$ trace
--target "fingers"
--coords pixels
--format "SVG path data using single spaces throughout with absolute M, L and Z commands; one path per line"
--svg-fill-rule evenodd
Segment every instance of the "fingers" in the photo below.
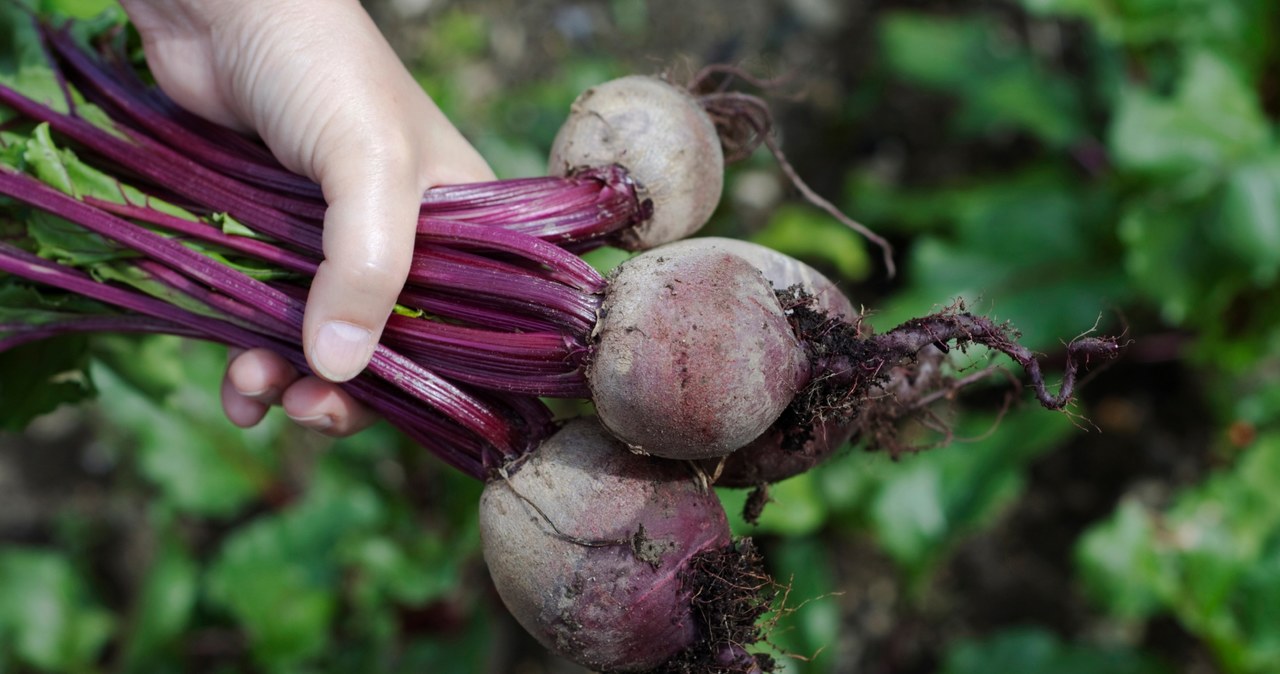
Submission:
M 437 184 L 492 180 L 489 167 L 414 80 L 358 2 L 301 0 L 239 0 L 224 2 L 128 0 L 127 5 L 144 27 L 149 60 L 160 84 L 183 105 L 207 117 L 256 131 L 284 166 L 318 181 L 328 207 L 323 225 L 323 260 L 311 285 L 303 323 L 302 344 L 310 369 L 321 379 L 340 383 L 358 375 L 367 365 L 409 272 L 422 191 Z M 233 420 L 242 425 L 254 425 L 278 398 L 290 413 L 314 428 L 329 424 L 330 432 L 342 432 L 361 423 L 360 409 L 336 388 L 290 379 L 276 362 L 264 361 L 249 352 L 234 360 L 223 387 L 223 403 Z
M 365 368 L 409 273 L 422 192 L 433 184 L 491 179 L 493 175 L 486 164 L 454 128 L 441 116 L 435 121 L 443 127 L 408 131 L 418 139 L 404 141 L 404 146 L 373 149 L 378 143 L 351 143 L 360 133 L 349 134 L 335 147 L 316 154 L 320 162 L 315 168 L 328 204 L 323 230 L 323 260 L 312 281 L 303 322 L 304 348 L 310 367 L 320 376 L 334 382 L 347 381 Z M 423 159 L 425 151 L 433 157 L 449 157 L 451 161 Z M 426 146 L 422 151 L 412 150 L 413 145 Z
M 326 66 L 306 68 L 292 87 L 274 90 L 275 110 L 297 108 L 288 115 L 265 113 L 258 115 L 265 140 L 280 157 L 319 182 L 327 205 L 323 234 L 323 260 L 312 282 L 304 319 L 303 344 L 310 368 L 321 378 L 336 382 L 347 381 L 365 368 L 409 272 L 422 193 L 433 184 L 490 179 L 493 175 L 487 165 L 421 89 L 362 10 L 355 3 L 345 6 L 359 13 L 344 19 L 333 39 L 325 42 Z M 307 125 L 284 125 L 283 119 L 307 119 Z
M 351 152 L 365 151 L 364 157 L 326 163 L 318 167 L 328 207 L 323 232 L 324 258 L 311 284 L 304 320 L 304 349 L 313 372 L 335 383 L 351 379 L 365 367 L 408 274 L 412 254 L 421 183 L 413 158 L 394 148 L 375 154 L 364 148 L 351 148 Z M 344 154 L 341 149 L 326 154 Z
M 229 364 L 221 387 L 221 400 L 226 416 L 237 426 L 247 428 L 257 425 L 263 418 L 271 406 L 279 404 L 284 391 L 300 376 L 282 357 L 263 349 L 246 350 L 232 348 L 228 354 Z
M 221 387 L 221 401 L 225 415 L 235 425 L 242 428 L 249 428 L 258 424 L 265 416 L 270 406 L 243 395 L 236 391 L 229 377 L 224 377 Z
M 229 352 L 229 365 L 221 389 L 222 404 L 227 417 L 237 426 L 248 428 L 260 422 L 272 405 L 281 405 L 289 417 L 302 426 L 337 437 L 352 434 L 367 427 L 376 421 L 376 415 L 336 385 L 314 377 L 302 377 L 280 356 L 262 349 L 245 351 L 234 349 Z
M 280 355 L 264 349 L 254 349 L 249 351 L 234 350 L 229 353 L 228 379 L 240 395 L 268 405 L 278 404 L 283 391 L 300 376 Z
M 336 385 L 315 377 L 304 377 L 296 382 L 285 391 L 281 405 L 289 417 L 299 424 L 335 437 L 345 437 L 370 426 L 377 420 L 377 416 Z

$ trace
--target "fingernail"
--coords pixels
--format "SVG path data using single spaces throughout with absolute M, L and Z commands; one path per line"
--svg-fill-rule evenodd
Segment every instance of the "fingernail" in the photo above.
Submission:
M 270 397 L 274 398 L 280 392 L 274 387 L 269 386 L 251 391 L 247 391 L 236 388 L 236 393 L 244 397 L 257 400 L 264 399 Z
M 332 321 L 322 325 L 319 330 L 313 348 L 312 361 L 320 377 L 333 381 L 346 381 L 356 376 L 365 366 L 373 348 L 371 332 L 354 324 L 340 321 Z
M 290 416 L 289 418 L 298 424 L 310 429 L 320 432 L 326 431 L 334 425 L 334 421 L 333 417 L 327 414 L 318 415 L 303 417 L 296 417 Z

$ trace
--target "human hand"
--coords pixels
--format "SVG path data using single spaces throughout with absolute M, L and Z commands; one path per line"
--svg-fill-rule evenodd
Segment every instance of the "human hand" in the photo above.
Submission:
M 315 275 L 304 316 L 303 347 L 314 376 L 301 376 L 281 358 L 265 350 L 233 352 L 221 392 L 225 413 L 235 424 L 247 427 L 258 423 L 271 405 L 281 404 L 289 416 L 301 424 L 334 435 L 345 435 L 370 424 L 374 416 L 333 383 L 351 379 L 366 366 L 408 273 L 421 194 L 432 185 L 492 180 L 490 168 L 414 81 L 357 0 L 121 0 L 142 38 L 149 66 L 161 88 L 181 106 L 217 123 L 258 134 L 283 165 L 320 183 L 327 205 L 323 237 L 324 261 Z

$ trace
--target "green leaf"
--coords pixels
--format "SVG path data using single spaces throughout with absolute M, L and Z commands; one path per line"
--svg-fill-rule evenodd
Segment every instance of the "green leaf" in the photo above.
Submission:
M 1280 594 L 1280 503 L 1274 497 L 1274 486 L 1280 478 L 1280 435 L 1261 436 L 1233 468 L 1218 472 L 1200 486 L 1181 493 L 1173 506 L 1162 512 L 1129 502 L 1115 516 L 1087 533 L 1077 550 L 1082 572 L 1096 599 L 1112 612 L 1126 618 L 1143 617 L 1161 610 L 1170 612 L 1189 631 L 1210 646 L 1226 672 L 1269 672 L 1278 652 L 1273 611 L 1258 602 Z
M 250 238 L 261 238 L 257 233 L 227 213 L 219 212 L 211 215 L 210 219 L 212 223 L 220 227 L 223 233 L 234 236 L 240 236 Z
M 1241 626 L 1242 631 L 1250 635 L 1248 658 L 1252 670 L 1263 671 L 1272 663 L 1280 662 L 1280 614 L 1275 609 L 1280 601 L 1280 538 L 1272 542 L 1264 558 L 1246 569 L 1245 574 L 1240 580 L 1238 597 Z
M 787 589 L 788 603 L 773 614 L 765 617 L 763 621 L 777 620 L 768 643 L 780 662 L 788 663 L 788 655 L 797 655 L 810 660 L 802 667 L 788 667 L 782 671 L 802 671 L 808 674 L 823 674 L 836 671 L 837 655 L 828 651 L 841 640 L 842 625 L 840 600 L 831 594 L 838 583 L 829 543 L 818 537 L 787 538 L 783 544 L 771 547 L 764 551 L 773 578 Z
M 1077 557 L 1083 580 L 1093 596 L 1105 605 L 1111 613 L 1128 619 L 1144 618 L 1156 612 L 1160 606 L 1161 597 L 1158 588 L 1165 572 L 1153 550 L 1155 542 L 1155 525 L 1143 507 L 1134 501 L 1124 501 L 1107 523 L 1094 527 L 1078 542 Z
M 105 12 L 119 11 L 119 3 L 115 0 L 38 0 L 38 10 L 42 13 L 56 13 L 79 19 L 87 19 L 99 16 Z
M 38 670 L 62 672 L 87 671 L 97 660 L 116 626 L 112 616 L 91 600 L 84 582 L 66 558 L 54 552 L 10 547 L 0 552 L 0 653 L 11 652 L 23 663 Z
M 769 501 L 757 523 L 749 525 L 742 521 L 740 514 L 750 491 L 742 489 L 719 489 L 726 511 L 730 513 L 735 532 L 741 535 L 755 535 L 773 533 L 791 536 L 802 536 L 814 533 L 826 523 L 829 512 L 812 470 L 769 486 Z
M 39 286 L 26 285 L 26 281 L 11 277 L 0 275 L 0 320 L 26 323 L 32 325 L 38 325 L 65 320 L 72 316 L 110 314 L 117 313 L 110 308 L 92 299 Z
M 23 157 L 32 173 L 43 182 L 68 195 L 81 199 L 91 197 L 100 201 L 124 205 L 144 206 L 172 216 L 191 221 L 199 221 L 198 217 L 186 210 L 145 193 L 113 176 L 83 162 L 71 150 L 59 147 L 54 140 L 47 123 L 41 123 L 35 127 L 30 137 L 25 141 Z M 235 227 L 226 223 L 229 217 L 224 214 L 214 214 L 213 223 L 222 226 Z
M 189 301 L 130 266 L 108 264 L 137 258 L 137 253 L 81 226 L 43 212 L 33 212 L 25 218 L 29 234 L 38 245 L 39 255 L 67 265 L 89 268 L 98 278 L 123 281 L 153 295 L 204 314 L 211 314 L 209 310 Z M 68 195 L 79 199 L 92 198 L 107 202 L 147 207 L 168 215 L 191 221 L 199 221 L 196 216 L 180 208 L 149 196 L 82 162 L 70 151 L 56 146 L 47 124 L 39 124 L 24 144 L 23 160 L 27 169 L 43 182 Z M 190 241 L 191 246 L 228 266 L 263 277 L 274 278 L 282 274 L 277 271 L 263 271 L 260 264 L 235 263 L 220 254 L 216 247 Z
M 1062 341 L 1091 328 L 1110 307 L 1121 304 L 1129 290 L 1115 259 L 1108 254 L 1115 219 L 1103 195 L 1073 185 L 1068 177 L 1057 171 L 1037 170 L 932 193 L 939 208 L 928 214 L 917 211 L 920 226 L 929 226 L 938 218 L 938 232 L 918 236 L 909 253 L 906 277 L 912 280 L 909 288 L 876 307 L 868 318 L 879 330 L 887 330 L 907 320 L 941 308 L 959 296 L 966 299 L 971 310 L 1008 321 L 1022 332 L 1022 344 L 1036 350 L 1060 349 Z M 893 199 L 911 205 L 919 201 L 915 192 L 903 192 Z
M 972 80 L 978 65 L 990 63 L 995 57 L 988 48 L 992 23 L 977 18 L 951 19 L 908 13 L 896 13 L 885 18 L 879 27 L 882 51 L 892 69 L 923 85 L 956 90 Z
M 582 255 L 583 259 L 601 274 L 607 274 L 617 266 L 631 257 L 633 253 L 617 248 L 605 246 L 588 252 Z
M 448 638 L 420 638 L 412 640 L 404 647 L 400 670 L 404 672 L 429 672 L 433 674 L 469 674 L 494 670 L 495 650 L 493 645 L 496 634 L 495 625 L 500 624 L 487 610 L 479 610 L 461 634 L 450 634 Z
M 948 654 L 940 674 L 986 674 L 994 672 L 1023 672 L 1039 674 L 1161 674 L 1169 671 L 1154 660 L 1128 649 L 1065 643 L 1051 633 L 1037 628 L 1013 628 L 981 640 L 964 640 L 955 645 Z
M 1130 285 L 1153 301 L 1168 322 L 1175 324 L 1206 321 L 1211 316 L 1220 316 L 1231 306 L 1241 289 L 1251 284 L 1249 277 L 1253 272 L 1222 248 L 1221 240 L 1228 234 L 1206 230 L 1220 225 L 1215 220 L 1220 213 L 1203 200 L 1189 203 L 1173 202 L 1153 194 L 1149 199 L 1134 202 L 1122 215 L 1117 232 L 1125 248 L 1124 266 L 1131 278 Z
M 250 637 L 255 657 L 272 669 L 296 665 L 321 652 L 328 644 L 330 628 L 338 608 L 338 592 L 343 581 L 339 562 L 352 545 L 358 552 L 363 546 L 357 545 L 383 516 L 381 502 L 369 488 L 328 469 L 319 473 L 303 501 L 290 509 L 239 528 L 226 541 L 208 573 L 206 588 L 211 602 L 232 614 Z
M 1115 162 L 1123 169 L 1160 174 L 1212 174 L 1268 148 L 1271 140 L 1270 128 L 1255 91 L 1233 66 L 1211 51 L 1198 51 L 1188 55 L 1175 97 L 1168 99 L 1158 97 L 1144 89 L 1130 86 L 1123 92 L 1109 134 L 1109 142 Z
M 246 431 L 234 427 L 222 414 L 217 384 L 225 364 L 225 350 L 213 345 L 153 337 L 172 341 L 176 346 L 139 351 L 134 358 L 150 354 L 165 359 L 140 366 L 170 371 L 122 375 L 108 368 L 105 363 L 95 362 L 90 370 L 100 386 L 103 410 L 112 425 L 105 432 L 117 437 L 116 445 L 132 448 L 142 472 L 156 487 L 167 504 L 180 511 L 220 518 L 233 514 L 268 486 L 274 464 L 274 450 L 283 422 L 271 414 L 263 425 Z M 186 382 L 158 401 L 149 395 L 168 388 L 175 368 L 182 372 Z M 158 383 L 146 394 L 127 383 L 140 378 Z
M 978 18 L 941 18 L 921 14 L 895 13 L 882 20 L 879 38 L 884 58 L 890 69 L 914 82 L 954 94 L 964 105 L 960 120 L 963 129 L 974 135 L 982 135 L 1001 127 L 1023 129 L 1054 145 L 1066 145 L 1080 135 L 1083 125 L 1078 95 L 1072 82 L 1045 69 L 1031 57 L 1024 46 L 1009 39 L 1009 33 L 994 22 Z
M 194 611 L 198 594 L 199 565 L 178 541 L 170 539 L 163 542 L 144 578 L 144 583 L 137 598 L 129 633 L 122 656 L 127 668 L 136 669 L 145 662 L 152 660 L 162 650 L 172 647 L 189 627 Z
M 66 111 L 65 98 L 49 64 L 30 14 L 19 2 L 0 3 L 0 82 L 30 98 L 61 111 Z M 0 121 L 7 121 L 15 115 L 6 108 L 0 107 Z
M 814 207 L 802 206 L 784 206 L 776 210 L 765 227 L 751 236 L 751 240 L 789 256 L 813 262 L 818 265 L 832 268 L 842 279 L 863 280 L 870 272 L 871 267 L 864 240 L 854 231 Z
M 89 266 L 111 261 L 138 258 L 137 254 L 95 233 L 62 218 L 41 211 L 31 213 L 26 219 L 28 233 L 37 246 L 36 253 L 42 257 L 70 266 Z
M 0 353 L 0 420 L 0 430 L 20 431 L 35 418 L 51 411 L 64 404 L 80 402 L 93 396 L 96 391 L 93 380 L 87 373 L 88 363 L 85 338 L 80 335 L 69 335 L 29 344 Z
M 944 499 L 942 473 L 936 465 L 909 457 L 905 461 L 911 464 L 910 468 L 899 471 L 881 489 L 871 507 L 871 516 L 880 546 L 900 563 L 916 571 L 935 559 L 957 523 L 949 521 Z
M 973 415 L 956 428 L 957 437 L 982 437 L 971 441 L 958 441 L 944 448 L 902 457 L 897 464 L 886 469 L 881 484 L 870 503 L 868 517 L 881 547 L 918 579 L 959 538 L 987 524 L 1019 495 L 1023 483 L 1022 472 L 1032 459 L 1060 443 L 1074 428 L 1067 416 L 1027 407 L 1005 416 L 994 432 L 989 432 L 995 419 Z
M 1252 69 L 1263 66 L 1270 47 L 1270 27 L 1274 25 L 1276 5 L 1268 0 L 1022 0 L 1022 5 L 1034 14 L 1078 17 L 1088 21 L 1099 34 L 1109 41 L 1139 47 L 1152 47 L 1158 45 L 1173 45 L 1180 48 L 1193 47 L 1207 47 Z
M 1247 268 L 1255 283 L 1262 286 L 1272 283 L 1280 270 L 1280 152 L 1273 152 L 1259 161 L 1242 166 L 1231 174 L 1226 185 L 1219 225 L 1215 230 L 1224 247 Z
M 190 374 L 184 364 L 186 345 L 182 340 L 171 337 L 106 334 L 98 334 L 93 337 L 91 348 L 92 357 L 104 365 L 119 378 L 124 385 L 141 394 L 157 405 L 162 405 L 181 388 L 192 384 Z

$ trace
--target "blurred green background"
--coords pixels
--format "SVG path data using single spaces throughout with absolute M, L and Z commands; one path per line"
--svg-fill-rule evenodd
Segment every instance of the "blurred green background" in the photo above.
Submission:
M 1004 387 L 982 387 L 945 410 L 955 433 L 950 444 L 896 459 L 855 449 L 820 469 L 777 486 L 759 526 L 735 525 L 760 541 L 775 576 L 791 587 L 771 640 L 786 673 L 1261 674 L 1280 671 L 1280 294 L 1280 146 L 1280 5 L 1269 0 L 803 0 L 729 1 L 372 0 L 365 3 L 421 82 L 504 177 L 540 174 L 552 136 L 576 93 L 611 76 L 637 71 L 687 77 L 701 64 L 724 61 L 789 80 L 769 95 L 787 156 L 817 190 L 894 242 L 900 274 L 888 279 L 874 249 L 800 200 L 765 153 L 734 167 L 711 233 L 753 238 L 829 271 L 882 330 L 965 296 L 974 309 L 1017 324 L 1027 343 L 1060 367 L 1063 342 L 1095 325 L 1133 340 L 1122 359 L 1092 377 L 1070 417 L 1020 402 L 1000 419 Z M 448 470 L 383 426 L 340 443 L 301 431 L 276 414 L 252 432 L 235 431 L 221 416 L 216 394 L 224 357 L 218 349 L 171 338 L 52 341 L 0 357 L 0 672 L 581 672 L 543 653 L 505 614 L 480 563 L 474 508 L 479 485 Z M 88 16 L 111 3 L 103 0 L 43 0 L 42 5 Z M 725 492 L 726 507 L 736 513 L 745 495 Z

